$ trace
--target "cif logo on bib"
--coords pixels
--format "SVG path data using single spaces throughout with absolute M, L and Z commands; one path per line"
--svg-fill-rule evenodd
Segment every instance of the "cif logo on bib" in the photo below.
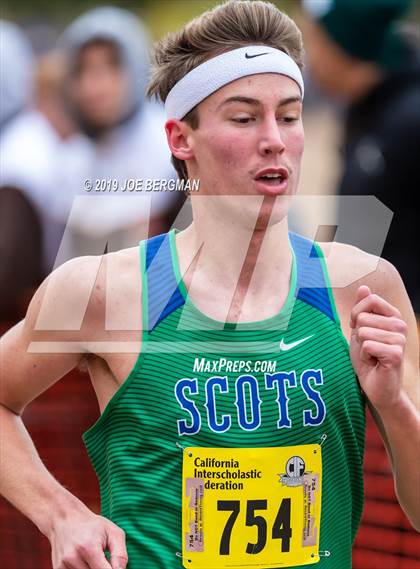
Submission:
M 305 463 L 303 459 L 299 456 L 293 456 L 287 461 L 285 471 L 286 469 L 286 474 L 280 474 L 280 480 L 283 485 L 291 487 L 301 486 L 303 483 L 303 476 L 305 473 Z

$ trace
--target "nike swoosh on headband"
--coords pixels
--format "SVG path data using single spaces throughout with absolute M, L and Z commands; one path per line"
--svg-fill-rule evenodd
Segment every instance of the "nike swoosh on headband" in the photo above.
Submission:
M 251 55 L 247 53 L 245 53 L 245 58 L 248 59 L 254 58 L 257 57 L 268 54 L 270 52 L 265 52 L 263 53 L 255 54 Z
M 283 51 L 263 45 L 248 45 L 248 46 L 235 49 L 225 52 L 205 61 L 194 68 L 180 79 L 172 88 L 168 94 L 165 101 L 166 116 L 170 119 L 176 119 L 180 120 L 193 108 L 207 97 L 225 85 L 242 77 L 264 73 L 275 73 L 289 77 L 296 82 L 300 89 L 303 100 L 304 92 L 304 84 L 302 74 L 299 67 L 295 61 Z M 268 51 L 262 51 L 266 47 Z
M 287 344 L 286 344 L 283 339 L 280 342 L 279 346 L 281 351 L 287 351 L 299 345 L 313 337 L 313 335 L 301 339 Z

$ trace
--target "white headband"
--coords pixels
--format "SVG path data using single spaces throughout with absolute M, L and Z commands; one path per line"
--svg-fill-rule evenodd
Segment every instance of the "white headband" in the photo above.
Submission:
M 165 103 L 167 118 L 181 119 L 193 108 L 211 94 L 228 83 L 245 76 L 263 73 L 276 73 L 290 77 L 299 85 L 303 99 L 304 91 L 304 85 L 301 72 L 294 60 L 282 51 L 265 45 L 252 45 L 229 51 L 208 60 L 193 69 L 174 85 L 167 97 Z

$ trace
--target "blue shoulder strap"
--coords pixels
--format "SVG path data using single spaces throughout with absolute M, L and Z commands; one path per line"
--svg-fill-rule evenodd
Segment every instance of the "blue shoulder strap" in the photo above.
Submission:
M 179 289 L 173 268 L 169 233 L 165 233 L 149 239 L 145 242 L 145 249 L 146 257 L 145 261 L 147 285 L 148 317 L 148 327 L 150 332 L 154 330 L 159 323 L 179 307 L 183 305 L 185 301 Z
M 149 331 L 153 331 L 160 322 L 185 303 L 184 297 L 179 289 L 173 267 L 169 233 L 165 233 L 147 240 L 145 244 L 146 257 L 145 261 L 146 269 Z M 329 317 L 332 321 L 336 321 L 334 310 L 329 292 L 329 287 L 325 277 L 322 260 L 313 242 L 290 231 L 289 238 L 296 258 L 297 270 L 296 298 L 316 308 Z
M 326 315 L 336 323 L 335 313 L 331 298 L 328 289 L 330 288 L 326 280 L 323 266 L 323 262 L 318 251 L 313 242 L 290 231 L 289 238 L 295 255 L 297 267 L 296 298 L 316 308 Z

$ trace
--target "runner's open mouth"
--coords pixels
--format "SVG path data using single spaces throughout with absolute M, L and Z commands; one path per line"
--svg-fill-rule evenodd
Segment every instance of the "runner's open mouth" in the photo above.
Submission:
M 257 177 L 256 180 L 258 181 L 262 181 L 267 184 L 275 186 L 281 184 L 286 178 L 286 176 L 279 174 L 265 174 L 265 175 Z

